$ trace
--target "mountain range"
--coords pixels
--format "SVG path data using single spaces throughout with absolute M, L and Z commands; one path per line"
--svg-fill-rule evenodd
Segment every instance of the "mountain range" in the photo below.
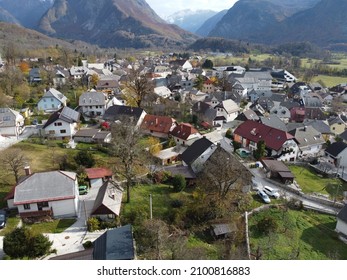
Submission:
M 187 31 L 194 33 L 203 25 L 206 20 L 216 15 L 218 13 L 217 12 L 210 10 L 198 10 L 194 11 L 189 9 L 185 9 L 177 12 L 165 18 L 166 21 L 171 24 L 174 24 Z
M 131 48 L 165 48 L 176 49 L 183 48 L 193 43 L 199 37 L 190 32 L 182 29 L 178 25 L 202 36 L 223 38 L 270 45 L 283 43 L 308 41 L 323 47 L 333 47 L 337 45 L 347 45 L 347 23 L 344 12 L 347 8 L 347 0 L 239 0 L 229 10 L 225 10 L 211 16 L 207 13 L 198 20 L 190 11 L 181 12 L 169 19 L 172 24 L 166 22 L 157 15 L 145 0 L 0 0 L 0 20 L 12 23 L 36 30 L 49 36 L 65 39 L 85 41 L 102 47 Z M 192 23 L 189 27 L 183 25 L 187 21 Z M 197 21 L 201 22 L 201 28 L 197 27 Z M 202 23 L 204 16 L 206 21 Z
M 308 41 L 324 47 L 330 46 L 337 43 L 347 43 L 347 22 L 345 19 L 344 12 L 347 7 L 347 0 L 243 0 L 239 0 L 215 26 L 208 35 L 211 37 L 221 37 L 231 39 L 243 40 L 255 43 L 270 44 L 280 44 L 289 42 Z

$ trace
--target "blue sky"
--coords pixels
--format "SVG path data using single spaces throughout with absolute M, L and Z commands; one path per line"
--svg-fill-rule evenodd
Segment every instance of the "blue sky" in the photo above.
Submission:
M 200 9 L 207 10 L 220 11 L 224 9 L 230 9 L 237 0 L 180 0 L 145 0 L 151 7 L 160 17 L 164 18 L 178 11 L 186 9 L 196 10 Z

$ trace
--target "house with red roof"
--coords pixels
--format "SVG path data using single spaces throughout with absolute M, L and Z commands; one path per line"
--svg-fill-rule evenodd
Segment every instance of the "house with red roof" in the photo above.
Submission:
M 185 146 L 189 146 L 197 140 L 201 138 L 202 136 L 197 129 L 194 128 L 191 124 L 187 123 L 182 123 L 178 125 L 170 132 L 171 135 L 174 139 L 176 143 L 177 144 Z
M 89 180 L 91 189 L 92 188 L 97 187 L 101 187 L 108 179 L 112 179 L 113 171 L 107 168 L 86 168 L 85 171 Z
M 299 150 L 297 142 L 294 136 L 285 131 L 280 130 L 257 122 L 256 121 L 248 120 L 238 126 L 234 132 L 234 140 L 242 145 L 242 147 L 247 148 L 251 151 L 255 151 L 257 148 L 257 143 L 262 140 L 263 140 L 266 146 L 267 153 L 266 157 L 272 157 L 284 161 L 295 161 Z
M 161 116 L 151 115 L 147 114 L 144 118 L 144 119 L 140 127 L 143 133 L 146 134 L 161 138 L 168 138 L 168 137 L 170 133 L 177 125 L 177 124 L 176 120 L 170 117 L 165 116 Z

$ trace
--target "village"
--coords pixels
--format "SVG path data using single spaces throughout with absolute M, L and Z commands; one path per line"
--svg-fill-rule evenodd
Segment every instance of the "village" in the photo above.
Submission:
M 347 117 L 346 113 L 347 85 L 343 83 L 327 88 L 316 82 L 304 82 L 285 69 L 260 67 L 254 68 L 238 65 L 213 66 L 212 61 L 199 55 L 183 58 L 176 54 L 164 54 L 156 56 L 144 55 L 135 59 L 115 58 L 100 62 L 89 63 L 87 59 L 81 59 L 76 66 L 68 68 L 58 65 L 31 67 L 27 69 L 28 85 L 42 89 L 37 100 L 22 102 L 19 110 L 17 99 L 0 108 L 0 153 L 3 169 L 1 176 L 15 176 L 15 184 L 6 183 L 6 193 L 2 190 L 4 221 L 0 236 L 24 223 L 39 224 L 52 220 L 69 219 L 73 222 L 63 232 L 47 234 L 55 251 L 45 255 L 44 259 L 192 259 L 274 259 L 279 258 L 306 259 L 299 242 L 280 255 L 270 254 L 263 243 L 253 240 L 254 236 L 290 230 L 298 225 L 287 221 L 285 225 L 275 220 L 289 211 L 325 215 L 327 231 L 336 239 L 328 253 L 314 246 L 310 250 L 315 252 L 317 259 L 345 259 L 347 255 L 347 169 Z M 216 244 L 215 251 L 191 247 L 193 232 L 208 244 Z M 2 242 L 0 238 L 0 256 L 5 257 Z M 47 87 L 47 69 L 49 69 L 51 83 Z M 74 90 L 76 84 L 83 85 L 83 90 Z M 160 214 L 160 207 L 170 207 Z M 259 213 L 264 216 L 252 219 Z M 185 244 L 179 249 L 177 243 Z M 317 229 L 324 227 L 317 223 Z

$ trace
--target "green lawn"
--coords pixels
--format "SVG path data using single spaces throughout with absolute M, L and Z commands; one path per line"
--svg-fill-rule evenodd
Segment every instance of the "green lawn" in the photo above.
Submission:
M 337 234 L 334 230 L 336 225 L 336 218 L 332 216 L 306 211 L 297 211 L 289 210 L 287 213 L 280 209 L 270 209 L 256 214 L 250 218 L 249 222 L 251 250 L 253 254 L 259 248 L 262 255 L 261 259 L 266 260 L 284 260 L 289 259 L 312 260 L 347 259 L 347 245 L 338 239 Z M 277 224 L 277 229 L 267 234 L 259 231 L 257 227 L 258 222 L 265 216 L 273 217 Z
M 4 236 L 4 235 L 13 231 L 17 226 L 20 221 L 20 219 L 16 217 L 11 217 L 7 219 L 7 223 L 5 228 L 0 231 L 0 236 Z
M 29 227 L 33 230 L 34 233 L 61 233 L 76 222 L 76 219 L 58 219 L 51 222 L 44 222 L 35 224 L 27 225 Z
M 342 83 L 346 83 L 347 81 L 347 77 L 332 76 L 322 75 L 318 75 L 313 77 L 312 81 L 317 81 L 315 82 L 322 81 L 323 81 L 326 87 L 332 87 Z
M 315 192 L 325 194 L 329 194 L 332 199 L 337 195 L 340 199 L 343 195 L 343 191 L 347 191 L 347 183 L 340 181 L 342 180 L 331 178 L 324 178 L 307 168 L 301 166 L 291 165 L 288 167 L 295 176 L 295 179 L 301 188 L 304 193 L 313 193 Z

